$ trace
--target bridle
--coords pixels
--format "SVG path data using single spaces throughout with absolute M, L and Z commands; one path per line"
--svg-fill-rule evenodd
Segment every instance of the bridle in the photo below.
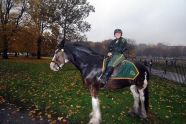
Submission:
M 57 61 L 50 61 L 52 62 L 58 66 L 60 70 L 61 67 L 58 63 Z
M 52 62 L 56 65 L 57 65 L 59 69 L 61 68 L 60 64 L 56 61 L 52 60 L 51 62 Z M 58 52 L 64 52 L 64 49 L 60 49 Z M 56 55 L 57 53 L 57 52 L 55 53 Z

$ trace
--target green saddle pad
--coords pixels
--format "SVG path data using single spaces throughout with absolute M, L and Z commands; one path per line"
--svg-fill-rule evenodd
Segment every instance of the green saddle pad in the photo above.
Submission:
M 115 68 L 113 73 L 111 77 L 111 79 L 128 79 L 133 80 L 138 76 L 139 72 L 137 68 L 134 64 L 134 63 L 131 62 L 127 60 L 124 60 L 120 65 Z

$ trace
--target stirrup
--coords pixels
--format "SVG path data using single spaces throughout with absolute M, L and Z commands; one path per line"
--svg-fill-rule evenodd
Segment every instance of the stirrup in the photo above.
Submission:
M 101 79 L 103 75 L 103 73 L 99 74 L 101 75 L 96 76 L 96 79 L 99 81 L 101 81 Z
M 104 76 L 103 72 L 101 75 L 96 77 L 97 81 L 101 82 L 103 85 L 107 84 L 107 82 L 105 78 L 106 77 L 102 77 Z
M 101 78 L 100 81 L 103 85 L 106 85 L 108 81 L 106 81 L 105 77 L 103 78 Z

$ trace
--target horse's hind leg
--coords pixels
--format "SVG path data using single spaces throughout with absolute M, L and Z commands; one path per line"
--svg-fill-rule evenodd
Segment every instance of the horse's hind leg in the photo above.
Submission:
M 146 118 L 147 116 L 145 108 L 145 104 L 144 103 L 145 99 L 144 95 L 144 91 L 145 90 L 141 89 L 139 91 L 140 97 L 141 107 L 140 111 L 141 109 L 140 114 L 140 118 Z
M 134 102 L 133 106 L 129 111 L 128 113 L 132 116 L 139 115 L 139 99 L 140 101 L 139 97 L 139 93 L 138 93 L 136 85 L 132 85 L 131 84 L 130 89 L 134 98 Z
M 140 111 L 141 109 L 140 114 L 141 119 L 142 118 L 146 118 L 147 116 L 147 115 L 146 111 L 148 106 L 147 103 L 144 102 L 148 102 L 148 98 L 146 97 L 148 97 L 148 93 L 147 84 L 148 83 L 146 77 L 145 78 L 144 83 L 142 88 L 140 89 L 138 89 L 140 98 L 141 106 L 141 107 Z

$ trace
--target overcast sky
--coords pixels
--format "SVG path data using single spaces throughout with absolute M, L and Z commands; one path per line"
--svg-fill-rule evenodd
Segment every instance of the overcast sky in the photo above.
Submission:
M 186 0 L 88 0 L 95 8 L 95 13 L 91 13 L 87 20 L 91 25 L 92 28 L 90 32 L 86 33 L 89 41 L 101 41 L 106 39 L 113 38 L 113 33 L 114 29 L 119 28 L 123 29 L 123 37 L 128 38 L 134 39 L 138 45 L 140 43 L 155 44 L 159 42 L 164 43 L 168 45 L 182 45 L 186 46 Z

